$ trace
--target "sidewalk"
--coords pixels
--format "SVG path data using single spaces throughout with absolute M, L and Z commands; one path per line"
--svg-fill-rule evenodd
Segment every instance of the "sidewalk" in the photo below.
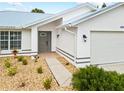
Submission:
M 65 87 L 65 86 L 69 86 L 71 84 L 72 74 L 59 62 L 56 58 L 52 57 L 45 57 L 47 63 L 50 69 L 53 74 L 59 85 Z

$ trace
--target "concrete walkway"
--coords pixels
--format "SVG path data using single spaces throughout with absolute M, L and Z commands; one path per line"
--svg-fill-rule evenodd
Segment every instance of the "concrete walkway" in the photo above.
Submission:
M 98 66 L 103 68 L 104 69 L 108 71 L 117 71 L 119 73 L 124 73 L 124 63 L 123 62 L 121 63 L 114 63 L 110 64 L 98 65 Z
M 50 69 L 53 74 L 59 85 L 65 87 L 65 86 L 69 86 L 71 84 L 72 74 L 59 62 L 56 58 L 52 57 L 48 56 L 50 57 L 45 57 L 46 59 L 46 61 Z

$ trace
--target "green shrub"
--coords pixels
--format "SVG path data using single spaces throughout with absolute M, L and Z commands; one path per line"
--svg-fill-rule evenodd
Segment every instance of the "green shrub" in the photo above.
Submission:
M 44 80 L 43 83 L 44 88 L 47 90 L 51 88 L 52 78 L 48 78 Z
M 10 68 L 11 64 L 9 59 L 6 59 L 4 65 L 6 68 Z
M 10 68 L 11 64 L 10 62 L 5 62 L 4 65 L 6 68 Z
M 22 63 L 23 65 L 27 65 L 28 63 L 27 59 L 23 59 Z
M 19 56 L 18 59 L 19 62 L 24 60 L 24 56 Z
M 42 73 L 43 73 L 42 67 L 41 66 L 37 68 L 37 73 L 41 74 Z
M 117 74 L 119 73 L 112 71 L 114 72 L 110 71 L 106 71 L 101 68 L 99 68 L 95 66 L 94 66 L 90 65 L 92 66 L 88 66 L 85 68 L 80 68 L 79 71 L 78 71 L 73 74 L 72 83 L 74 89 L 81 91 L 87 91 L 85 90 L 92 91 L 112 91 L 116 90 L 114 91 L 124 90 L 124 74 L 120 75 L 122 74 Z
M 7 72 L 9 76 L 14 76 L 17 72 L 17 68 L 15 67 L 11 67 L 7 69 Z
M 7 58 L 3 61 L 7 62 L 10 62 L 10 58 Z

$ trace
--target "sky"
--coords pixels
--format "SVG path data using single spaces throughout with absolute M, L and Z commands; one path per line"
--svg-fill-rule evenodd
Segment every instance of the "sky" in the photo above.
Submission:
M 79 4 L 83 3 L 85 2 L 0 2 L 0 11 L 9 11 L 7 10 L 12 11 L 22 11 L 29 12 L 33 9 L 35 8 L 42 9 L 45 13 L 54 14 L 58 13 L 67 9 L 74 7 Z M 99 5 L 101 5 L 104 3 L 102 2 L 89 2 L 91 3 Z
M 47 13 L 54 14 L 70 8 L 75 6 L 79 3 L 73 2 L 21 2 L 23 3 L 19 2 L 14 3 L 16 2 L 0 2 L 0 11 L 2 11 L 6 10 L 7 12 L 7 10 L 16 11 L 26 11 L 30 12 L 32 9 L 37 8 L 41 9 Z

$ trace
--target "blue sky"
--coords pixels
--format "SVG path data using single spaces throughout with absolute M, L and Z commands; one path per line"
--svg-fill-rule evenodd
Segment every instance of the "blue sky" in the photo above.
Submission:
M 17 2 L 19 3 L 10 2 L 6 3 L 8 2 L 4 3 L 6 2 L 0 2 L 0 11 L 6 10 L 19 11 L 30 11 L 34 8 L 38 8 L 43 10 L 47 13 L 53 13 L 51 14 L 56 13 L 57 13 L 72 7 L 76 6 L 78 3 L 74 2 L 57 2 L 59 3 L 55 2 L 35 2 L 37 3 L 33 2 L 25 2 L 21 3 Z

